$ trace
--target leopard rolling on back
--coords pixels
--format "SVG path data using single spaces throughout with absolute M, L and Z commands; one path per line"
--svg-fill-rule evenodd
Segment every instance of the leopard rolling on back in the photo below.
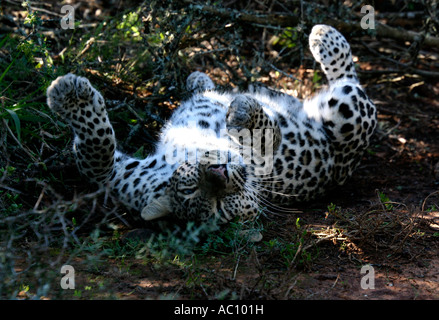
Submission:
M 187 79 L 187 90 L 193 94 L 188 100 L 182 102 L 162 130 L 154 153 L 143 160 L 135 159 L 118 151 L 115 136 L 106 111 L 103 98 L 87 79 L 69 74 L 55 80 L 47 90 L 48 106 L 71 125 L 75 136 L 74 151 L 79 170 L 91 181 L 110 188 L 123 203 L 139 211 L 144 219 L 149 220 L 172 214 L 181 219 L 226 222 L 238 217 L 242 220 L 253 219 L 260 212 L 260 207 L 274 202 L 285 203 L 310 200 L 334 186 L 343 184 L 358 165 L 376 125 L 376 109 L 360 85 L 354 69 L 349 45 L 341 34 L 332 27 L 317 24 L 310 34 L 310 49 L 329 81 L 329 87 L 310 99 L 301 102 L 293 97 L 267 88 L 254 86 L 244 93 L 218 92 L 210 78 L 202 72 L 195 72 Z M 244 132 L 253 143 L 250 148 L 251 161 L 245 158 Z M 261 170 L 261 159 L 268 170 Z

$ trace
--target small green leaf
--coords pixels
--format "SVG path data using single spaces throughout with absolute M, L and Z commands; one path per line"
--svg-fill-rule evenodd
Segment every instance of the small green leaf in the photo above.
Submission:
M 11 116 L 14 122 L 17 134 L 17 138 L 21 143 L 21 127 L 20 120 L 16 112 L 12 110 L 8 109 L 5 109 Z
M 144 146 L 141 146 L 133 155 L 134 158 L 139 159 L 141 160 L 145 158 L 144 151 Z

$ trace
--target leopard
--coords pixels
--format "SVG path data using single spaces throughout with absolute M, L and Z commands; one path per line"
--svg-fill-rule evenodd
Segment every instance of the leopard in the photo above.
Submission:
M 270 208 L 284 208 L 295 203 L 311 201 L 324 194 L 329 190 L 343 185 L 359 165 L 377 124 L 376 107 L 359 82 L 350 47 L 345 37 L 333 27 L 319 24 L 313 27 L 309 36 L 309 49 L 327 79 L 327 87 L 302 101 L 281 91 L 251 82 L 244 91 L 219 89 L 206 73 L 195 71 L 188 76 L 186 83 L 188 98 L 184 99 L 162 127 L 153 151 L 142 160 L 119 150 L 103 97 L 87 78 L 69 73 L 54 80 L 47 90 L 47 103 L 50 109 L 70 125 L 73 132 L 73 153 L 79 171 L 91 182 L 110 190 L 120 202 L 137 212 L 147 221 L 169 216 L 186 221 L 216 221 L 222 225 L 234 220 L 251 221 Z

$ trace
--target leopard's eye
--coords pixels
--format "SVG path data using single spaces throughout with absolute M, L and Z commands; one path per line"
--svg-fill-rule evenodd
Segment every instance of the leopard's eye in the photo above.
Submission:
M 199 188 L 195 187 L 193 188 L 184 188 L 177 190 L 181 193 L 185 195 L 189 195 L 195 193 L 195 191 Z

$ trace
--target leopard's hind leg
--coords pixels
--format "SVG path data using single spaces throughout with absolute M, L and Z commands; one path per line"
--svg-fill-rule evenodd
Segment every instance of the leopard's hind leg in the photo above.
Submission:
M 116 142 L 114 132 L 109 120 L 102 95 L 91 85 L 88 79 L 70 74 L 59 77 L 51 84 L 47 90 L 47 102 L 49 107 L 71 125 L 74 133 L 74 152 L 79 170 L 83 174 L 91 181 L 103 185 L 108 181 L 114 169 Z
M 358 78 L 355 69 L 352 57 L 350 46 L 343 35 L 334 28 L 326 25 L 315 25 L 313 28 L 309 37 L 309 46 L 314 58 L 321 66 L 328 80 L 329 84 L 331 84 L 341 79 L 345 79 L 354 82 L 358 82 Z
M 350 47 L 345 38 L 335 28 L 325 25 L 315 25 L 309 38 L 310 49 L 316 61 L 320 63 L 323 71 L 327 76 L 329 83 L 329 88 L 321 92 L 312 99 L 304 101 L 304 109 L 310 117 L 320 121 L 330 143 L 335 162 L 334 175 L 334 180 L 340 184 L 344 183 L 358 165 L 362 156 L 362 152 L 367 148 L 371 136 L 377 123 L 376 116 L 376 108 L 359 83 L 353 62 Z

